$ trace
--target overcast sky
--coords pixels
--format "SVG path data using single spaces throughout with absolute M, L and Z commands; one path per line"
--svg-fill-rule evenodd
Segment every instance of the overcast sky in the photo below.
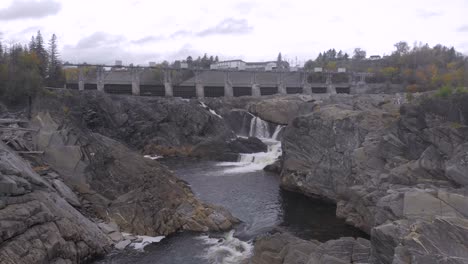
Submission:
M 432 46 L 439 43 L 453 47 L 468 55 L 468 0 L 395 0 L 387 1 L 365 0 L 250 0 L 242 1 L 208 0 L 0 0 L 0 38 L 7 44 L 19 42 L 26 43 L 38 29 L 48 40 L 53 32 L 58 36 L 62 59 L 73 62 L 110 63 L 118 59 L 127 63 L 143 64 L 153 61 L 184 59 L 190 54 L 195 57 L 204 53 L 219 55 L 221 59 L 239 58 L 248 61 L 275 60 L 279 51 L 288 59 L 303 61 L 316 57 L 319 52 L 330 48 L 341 49 L 350 53 L 357 47 L 365 49 L 368 55 L 389 54 L 393 49 L 393 44 L 401 40 L 409 42 L 420 41 Z

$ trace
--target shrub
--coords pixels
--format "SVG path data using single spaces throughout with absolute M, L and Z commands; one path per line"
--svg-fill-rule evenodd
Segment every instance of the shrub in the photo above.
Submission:
M 442 87 L 437 91 L 436 96 L 443 98 L 447 98 L 454 93 L 453 92 L 453 91 L 451 86 L 444 86 Z

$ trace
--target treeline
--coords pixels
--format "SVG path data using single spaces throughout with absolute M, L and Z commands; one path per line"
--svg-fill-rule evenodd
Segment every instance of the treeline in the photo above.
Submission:
M 4 103 L 18 103 L 25 102 L 29 96 L 33 96 L 38 90 L 43 85 L 54 87 L 63 87 L 65 81 L 64 74 L 57 47 L 57 36 L 53 35 L 46 45 L 40 31 L 38 31 L 36 36 L 32 37 L 29 45 L 14 44 L 8 47 L 0 42 L 0 97 Z
M 395 44 L 395 49 L 389 56 L 367 58 L 367 52 L 361 48 L 356 48 L 351 58 L 348 54 L 332 49 L 319 54 L 316 59 L 307 61 L 305 65 L 305 69 L 312 69 L 315 67 L 322 67 L 327 70 L 334 71 L 339 67 L 343 67 L 349 70 L 356 71 L 373 73 L 373 76 L 366 79 L 369 83 L 386 82 L 404 84 L 408 86 L 408 91 L 415 92 L 420 91 L 433 90 L 444 86 L 451 87 L 468 87 L 468 59 L 452 47 L 447 47 L 439 44 L 431 47 L 427 44 L 415 43 L 412 48 L 407 42 L 402 41 Z
M 207 53 L 205 53 L 203 57 L 199 56 L 195 59 L 194 60 L 192 56 L 189 56 L 184 60 L 181 61 L 179 60 L 174 61 L 170 66 L 174 67 L 175 68 L 181 68 L 181 64 L 183 63 L 187 63 L 188 68 L 199 69 L 209 69 L 211 64 L 216 63 L 214 62 L 219 62 L 219 59 L 217 55 L 216 56 L 210 55 L 209 57 Z M 166 63 L 166 66 L 169 66 L 169 63 Z

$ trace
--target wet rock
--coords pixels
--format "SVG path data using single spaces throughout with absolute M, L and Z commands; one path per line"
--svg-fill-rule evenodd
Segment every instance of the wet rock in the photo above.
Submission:
M 203 142 L 195 146 L 191 153 L 191 156 L 196 157 L 205 158 L 213 160 L 222 161 L 237 161 L 239 153 L 247 153 L 266 152 L 268 148 L 266 144 L 259 139 L 254 137 L 244 138 L 238 138 L 232 140 L 227 141 L 217 140 L 212 140 Z
M 272 172 L 280 175 L 282 168 L 281 160 L 280 159 L 271 164 L 264 167 L 266 168 L 262 169 L 265 171 Z

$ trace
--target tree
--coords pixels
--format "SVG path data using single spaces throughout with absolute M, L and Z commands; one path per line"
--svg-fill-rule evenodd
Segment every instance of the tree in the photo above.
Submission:
M 218 56 L 215 56 L 215 62 L 219 62 L 219 60 Z
M 394 44 L 394 46 L 396 49 L 395 53 L 398 55 L 404 55 L 408 53 L 410 49 L 410 48 L 407 42 L 403 41 L 397 42 L 399 43 Z
M 49 42 L 48 55 L 48 60 L 49 58 L 47 70 L 48 68 L 47 81 L 47 85 L 53 87 L 59 87 L 63 85 L 64 81 L 64 77 L 62 67 L 59 59 L 59 55 L 57 47 L 57 38 L 55 34 L 53 34 Z
M 280 63 L 282 62 L 282 55 L 280 51 L 277 58 L 277 62 Z
M 44 46 L 44 41 L 40 31 L 38 31 L 34 41 L 33 49 L 30 51 L 34 52 L 39 60 L 39 71 L 42 77 L 46 78 L 48 62 L 48 55 L 46 50 Z
M 342 50 L 339 50 L 339 51 L 336 57 L 338 61 L 339 60 L 343 60 L 343 55 L 344 57 Z
M 190 56 L 189 55 L 186 59 L 186 61 L 189 67 L 192 67 L 193 62 L 193 58 Z
M 366 53 L 367 55 L 366 51 L 360 48 L 355 48 L 354 51 L 353 59 L 356 60 L 362 60 L 366 58 Z

